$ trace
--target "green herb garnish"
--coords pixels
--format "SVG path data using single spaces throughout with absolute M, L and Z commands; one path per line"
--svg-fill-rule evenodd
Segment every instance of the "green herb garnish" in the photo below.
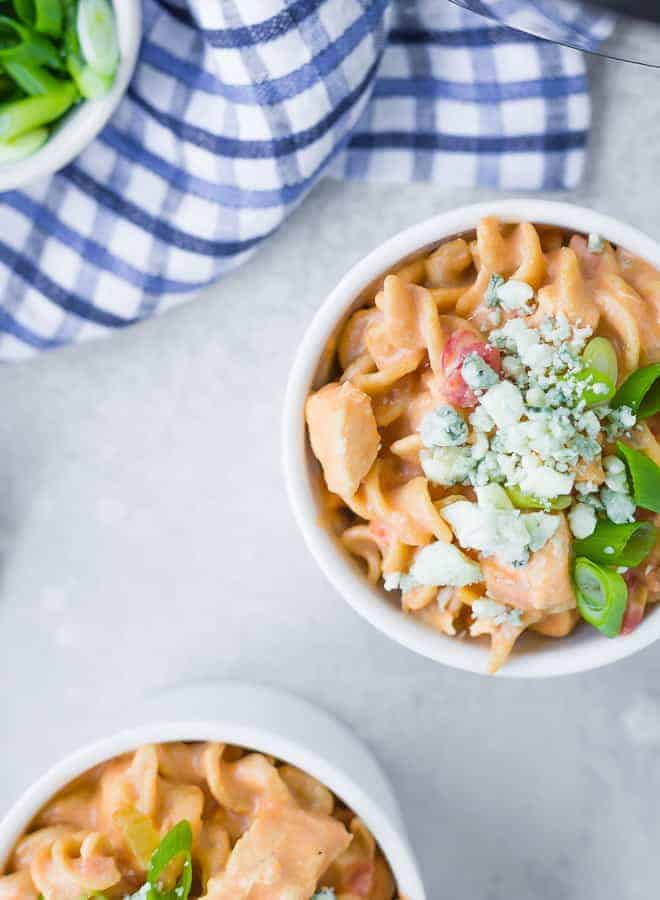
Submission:
M 617 524 L 601 519 L 590 537 L 573 541 L 573 547 L 576 555 L 587 558 L 593 562 L 603 565 L 634 567 L 644 560 L 654 547 L 656 539 L 656 528 L 651 522 L 638 522 L 627 524 Z
M 627 378 L 616 393 L 611 403 L 612 407 L 628 406 L 634 411 L 638 419 L 645 419 L 660 411 L 660 363 L 655 363 L 639 369 Z
M 627 586 L 622 576 L 612 569 L 602 568 L 587 558 L 579 557 L 574 562 L 573 573 L 577 596 L 577 606 L 582 618 L 608 637 L 615 637 L 620 633 L 628 597 Z
M 577 381 L 586 381 L 587 384 L 581 397 L 589 407 L 605 403 L 615 395 L 618 372 L 618 366 L 616 353 L 612 344 L 609 340 L 603 337 L 596 337 L 589 341 L 582 355 L 583 368 L 574 376 Z
M 644 453 L 618 440 L 617 445 L 617 454 L 625 463 L 631 485 L 631 494 L 637 506 L 656 512 L 660 512 L 660 467 Z
M 138 892 L 139 896 L 151 900 L 187 900 L 192 884 L 192 830 L 190 824 L 187 820 L 181 820 L 166 834 L 152 854 L 147 873 L 147 883 L 149 887 L 145 895 L 144 891 Z M 162 883 L 162 878 L 169 866 L 182 857 L 182 867 L 179 879 L 175 887 L 169 889 Z

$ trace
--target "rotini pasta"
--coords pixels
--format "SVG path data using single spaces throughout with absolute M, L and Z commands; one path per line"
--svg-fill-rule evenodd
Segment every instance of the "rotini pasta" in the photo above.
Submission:
M 311 447 L 322 468 L 330 525 L 348 552 L 364 562 L 368 579 L 400 594 L 403 611 L 448 636 L 490 637 L 492 672 L 506 660 L 519 636 L 528 629 L 551 638 L 566 637 L 583 618 L 610 637 L 636 627 L 647 604 L 660 600 L 657 535 L 660 494 L 660 271 L 597 235 L 566 235 L 560 228 L 527 224 L 507 225 L 485 217 L 474 232 L 455 238 L 384 276 L 366 305 L 349 316 L 326 363 L 327 383 L 307 398 L 306 417 Z
M 77 900 L 99 896 L 107 898 L 146 897 L 198 897 L 219 900 L 393 900 L 397 891 L 390 869 L 368 829 L 358 817 L 312 776 L 290 765 L 241 748 L 213 743 L 171 743 L 146 746 L 94 768 L 63 790 L 44 807 L 16 845 L 0 880 L 0 899 L 5 900 Z

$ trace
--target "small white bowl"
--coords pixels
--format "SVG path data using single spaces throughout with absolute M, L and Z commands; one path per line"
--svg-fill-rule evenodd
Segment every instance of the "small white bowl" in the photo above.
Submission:
M 271 688 L 234 682 L 222 682 L 191 685 L 167 691 L 140 704 L 131 712 L 120 714 L 126 728 L 111 736 L 88 745 L 62 760 L 49 770 L 20 797 L 0 824 L 0 872 L 13 847 L 42 806 L 56 793 L 91 767 L 145 744 L 173 741 L 217 741 L 247 747 L 289 762 L 318 779 L 362 818 L 375 838 L 389 863 L 402 896 L 409 900 L 425 900 L 425 892 L 414 856 L 410 848 L 399 809 L 386 777 L 370 752 L 347 728 L 332 717 L 304 701 Z
M 17 162 L 0 166 L 0 192 L 19 188 L 39 179 L 53 174 L 67 165 L 97 136 L 112 115 L 126 91 L 135 69 L 142 33 L 142 5 L 140 0 L 112 0 L 115 11 L 121 57 L 112 89 L 108 95 L 98 101 L 87 100 L 80 103 L 61 119 L 46 143 L 32 155 Z
M 319 524 L 322 511 L 319 500 L 320 469 L 311 452 L 305 429 L 304 406 L 309 392 L 327 380 L 328 345 L 350 314 L 365 303 L 368 289 L 385 273 L 404 260 L 428 252 L 444 240 L 475 228 L 482 215 L 494 215 L 506 222 L 526 221 L 557 226 L 579 233 L 595 232 L 638 255 L 660 268 L 660 245 L 637 230 L 601 213 L 565 203 L 533 199 L 516 199 L 469 206 L 435 216 L 392 237 L 355 265 L 332 291 L 314 317 L 301 342 L 290 373 L 283 412 L 283 464 L 289 498 L 296 519 L 310 551 L 331 583 L 356 611 L 392 639 L 425 656 L 452 667 L 482 674 L 487 671 L 488 643 L 452 639 L 405 615 L 383 588 L 369 584 L 360 567 L 335 538 Z M 499 674 L 505 677 L 547 677 L 589 670 L 629 656 L 660 638 L 660 604 L 649 609 L 640 625 L 631 635 L 608 639 L 586 625 L 560 641 L 529 634 L 524 636 Z

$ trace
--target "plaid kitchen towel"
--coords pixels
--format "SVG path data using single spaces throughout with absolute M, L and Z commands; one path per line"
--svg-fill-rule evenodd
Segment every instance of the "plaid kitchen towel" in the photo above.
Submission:
M 323 174 L 352 179 L 433 180 L 439 183 L 522 189 L 568 188 L 576 184 L 582 172 L 590 111 L 584 60 L 577 52 L 506 29 L 445 0 L 144 0 L 144 35 L 137 71 L 125 98 L 101 136 L 61 173 L 28 189 L 0 194 L 0 358 L 7 360 L 106 333 L 149 316 L 194 293 L 246 259 L 272 233 Z M 595 48 L 611 24 L 605 17 L 575 23 L 567 15 L 561 26 L 578 28 Z M 540 0 L 495 0 L 511 9 L 561 16 L 561 4 Z

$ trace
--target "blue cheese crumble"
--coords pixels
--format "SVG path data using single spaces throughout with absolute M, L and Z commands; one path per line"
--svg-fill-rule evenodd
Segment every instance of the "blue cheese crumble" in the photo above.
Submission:
M 420 429 L 422 441 L 427 448 L 459 446 L 465 444 L 468 436 L 468 426 L 460 414 L 449 405 L 442 405 L 437 407 L 423 418 Z
M 532 287 L 524 281 L 514 279 L 510 279 L 503 284 L 498 285 L 495 292 L 497 299 L 503 308 L 508 311 L 521 311 L 527 314 L 533 310 L 531 303 L 534 297 L 534 291 Z
M 441 541 L 436 541 L 418 550 L 410 570 L 410 575 L 417 585 L 461 587 L 483 581 L 483 574 L 480 566 L 464 554 L 457 546 Z
M 569 527 L 573 535 L 577 539 L 584 539 L 590 536 L 594 532 L 597 522 L 596 512 L 593 506 L 582 502 L 578 502 L 572 506 L 567 515 Z
M 634 522 L 636 506 L 630 496 L 626 469 L 622 460 L 614 456 L 608 456 L 603 459 L 603 466 L 605 473 L 605 484 L 600 491 L 600 500 L 608 519 L 615 524 L 622 524 Z
M 491 275 L 485 293 L 484 297 L 486 305 L 491 308 L 497 307 L 499 304 L 498 295 L 497 297 L 498 288 L 505 283 L 505 279 L 500 275 L 495 273 Z
M 472 605 L 472 613 L 475 619 L 485 619 L 492 620 L 495 625 L 510 625 L 514 627 L 522 627 L 522 611 L 519 609 L 512 609 L 508 610 L 504 605 L 486 597 L 485 599 L 475 601 Z
M 480 354 L 474 352 L 467 354 L 463 362 L 461 372 L 463 379 L 468 386 L 475 390 L 481 390 L 489 388 L 495 385 L 499 382 L 499 376 L 491 366 L 484 360 Z
M 518 387 L 509 381 L 502 381 L 487 390 L 481 399 L 481 403 L 498 428 L 504 428 L 519 421 L 524 412 L 524 400 Z
M 482 493 L 478 503 L 462 500 L 450 504 L 442 510 L 442 515 L 450 525 L 460 545 L 467 548 L 480 551 L 485 557 L 495 556 L 504 564 L 516 566 L 523 565 L 528 561 L 530 553 L 542 548 L 554 534 L 559 524 L 559 517 L 543 513 L 521 513 L 518 509 L 495 506 Z
M 605 242 L 603 236 L 597 233 L 589 233 L 587 243 L 587 248 L 590 253 L 601 254 L 605 247 Z

